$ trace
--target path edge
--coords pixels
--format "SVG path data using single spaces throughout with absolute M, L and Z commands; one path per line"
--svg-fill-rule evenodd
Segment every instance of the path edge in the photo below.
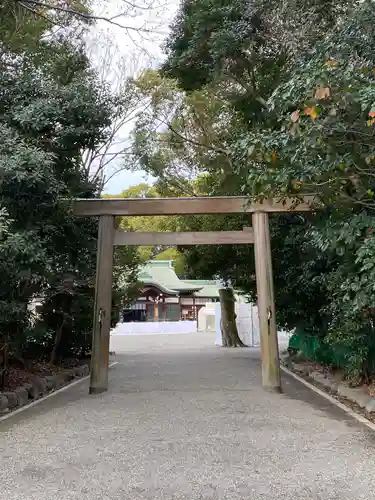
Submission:
M 11 418 L 16 415 L 35 406 L 40 403 L 44 402 L 44 401 L 61 393 L 77 385 L 90 378 L 90 374 L 85 376 L 68 383 L 62 387 L 51 392 L 50 392 L 43 396 L 35 400 L 4 415 L 0 416 L 0 423 Z M 109 364 L 109 368 L 113 367 L 119 363 L 117 360 Z
M 360 414 L 355 412 L 350 408 L 336 399 L 328 393 L 321 390 L 314 385 L 282 365 L 280 367 L 282 371 L 301 383 L 330 402 L 331 403 L 345 412 L 353 418 L 373 431 L 375 431 L 375 424 L 373 423 L 364 416 Z

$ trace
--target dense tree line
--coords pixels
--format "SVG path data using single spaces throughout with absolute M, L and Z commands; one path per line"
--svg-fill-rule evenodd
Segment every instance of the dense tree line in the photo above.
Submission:
M 300 338 L 313 339 L 317 348 L 311 355 L 342 366 L 356 380 L 373 375 L 375 358 L 374 329 L 375 311 L 374 160 L 375 93 L 374 28 L 375 7 L 370 0 L 361 2 L 308 0 L 302 5 L 294 0 L 275 1 L 253 0 L 183 0 L 165 45 L 166 61 L 160 70 L 148 70 L 126 84 L 128 94 L 115 95 L 92 70 L 83 41 L 86 28 L 94 20 L 87 2 L 74 2 L 75 15 L 65 12 L 8 0 L 0 6 L 0 272 L 0 341 L 14 357 L 43 356 L 57 362 L 62 357 L 90 352 L 97 220 L 72 218 L 70 199 L 77 197 L 99 197 L 103 186 L 103 175 L 91 175 L 86 162 L 110 143 L 114 126 L 121 118 L 121 110 L 142 106 L 142 113 L 137 113 L 132 146 L 126 148 L 127 165 L 134 161 L 156 179 L 154 186 L 140 185 L 122 196 L 247 195 L 252 199 L 298 197 L 313 192 L 318 205 L 313 213 L 276 215 L 270 218 L 278 327 L 295 330 Z M 201 278 L 218 277 L 241 288 L 255 298 L 254 257 L 251 246 L 179 248 L 179 274 Z M 125 230 L 156 228 L 171 231 L 237 229 L 250 224 L 248 216 L 201 216 L 147 219 L 123 218 L 116 222 Z M 115 255 L 115 288 L 128 287 L 130 301 L 137 289 L 137 268 L 141 261 L 173 250 L 153 247 L 140 249 L 122 248 Z M 36 296 L 44 297 L 41 319 L 32 323 L 27 304 Z M 114 290 L 114 304 L 120 297 Z
M 374 155 L 375 95 L 374 27 L 375 9 L 373 2 L 327 2 L 307 1 L 302 5 L 294 0 L 274 1 L 184 0 L 166 43 L 167 60 L 159 72 L 147 71 L 138 81 L 139 92 L 149 97 L 150 106 L 136 124 L 134 147 L 141 163 L 147 171 L 156 177 L 159 187 L 194 195 L 248 194 L 251 199 L 297 197 L 312 192 L 317 200 L 316 212 L 308 214 L 274 215 L 271 220 L 272 247 L 278 326 L 296 331 L 302 337 L 314 340 L 320 351 L 311 353 L 341 365 L 353 379 L 371 376 L 374 371 L 375 270 L 374 201 Z M 239 247 L 182 248 L 187 268 L 198 277 L 207 278 L 217 275 L 229 279 L 255 296 L 254 268 L 252 248 Z M 178 223 L 189 229 L 237 229 L 250 222 L 243 217 L 207 217 L 187 217 Z
M 62 358 L 90 354 L 96 250 L 97 222 L 94 218 L 77 218 L 72 216 L 70 200 L 76 197 L 100 197 L 100 185 L 89 177 L 82 159 L 84 150 L 92 150 L 106 139 L 116 105 L 116 99 L 105 85 L 101 84 L 91 67 L 82 41 L 86 26 L 84 20 L 64 18 L 64 29 L 56 29 L 54 20 L 32 12 L 20 2 L 3 2 L 0 8 L 0 274 L 0 348 L 7 346 L 10 359 L 45 358 L 57 363 Z M 120 277 L 127 276 L 128 281 L 135 281 L 138 262 L 135 249 L 124 249 L 115 254 L 115 289 Z M 28 306 L 34 297 L 41 297 L 43 303 L 40 317 L 36 322 Z M 62 12 L 55 12 L 55 16 L 64 16 Z

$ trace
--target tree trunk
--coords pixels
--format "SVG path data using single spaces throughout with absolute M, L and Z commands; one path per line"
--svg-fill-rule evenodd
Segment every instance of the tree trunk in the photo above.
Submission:
M 9 336 L 7 335 L 1 339 L 0 344 L 0 390 L 4 389 L 5 386 L 7 382 L 8 374 L 8 365 L 9 343 Z
M 55 335 L 54 346 L 51 354 L 50 359 L 51 364 L 56 365 L 58 364 L 58 353 L 63 334 L 63 330 L 65 322 L 64 318 L 61 324 L 57 329 L 55 333 Z
M 220 304 L 221 306 L 221 323 L 222 343 L 223 347 L 246 347 L 239 337 L 236 323 L 235 302 L 234 294 L 231 288 L 219 289 Z

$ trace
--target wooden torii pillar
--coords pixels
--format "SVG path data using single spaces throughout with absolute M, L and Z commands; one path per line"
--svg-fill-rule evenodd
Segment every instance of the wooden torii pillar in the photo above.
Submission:
M 112 293 L 113 245 L 175 245 L 254 244 L 261 348 L 262 376 L 262 384 L 265 389 L 280 392 L 281 388 L 280 369 L 275 311 L 268 213 L 293 211 L 304 212 L 312 210 L 313 197 L 306 197 L 297 205 L 295 200 L 289 199 L 282 202 L 273 199 L 258 203 L 249 203 L 246 197 L 229 196 L 222 197 L 115 199 L 78 199 L 74 201 L 74 214 L 80 216 L 99 216 L 97 263 L 90 384 L 89 394 L 102 393 L 108 389 L 109 348 Z M 246 228 L 242 231 L 146 233 L 126 232 L 113 229 L 115 216 L 187 215 L 206 214 L 224 214 L 252 214 L 253 228 Z
M 277 330 L 275 314 L 274 288 L 271 255 L 271 250 L 268 214 L 264 212 L 257 212 L 252 215 L 254 234 L 254 245 L 258 306 L 259 325 L 261 342 L 262 378 L 264 388 L 281 392 L 281 384 L 279 354 Z

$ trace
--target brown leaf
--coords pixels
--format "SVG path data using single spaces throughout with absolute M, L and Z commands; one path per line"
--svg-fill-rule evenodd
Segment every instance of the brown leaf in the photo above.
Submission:
M 328 87 L 318 87 L 315 92 L 315 98 L 318 100 L 322 100 L 328 98 L 330 95 L 330 88 Z
M 333 59 L 329 59 L 327 62 L 327 65 L 331 67 L 335 67 L 339 65 L 339 62 Z

